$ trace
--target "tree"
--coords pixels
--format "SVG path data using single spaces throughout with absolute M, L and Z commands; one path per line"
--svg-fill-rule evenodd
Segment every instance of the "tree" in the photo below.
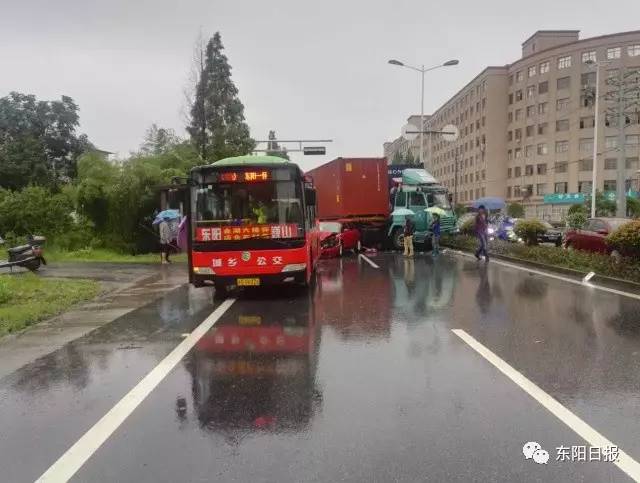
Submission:
M 525 211 L 523 205 L 522 205 L 518 203 L 512 203 L 508 205 L 507 209 L 507 213 L 509 217 L 516 218 L 520 218 L 524 217 Z
M 628 195 L 627 200 L 627 207 L 628 215 L 631 217 L 636 218 L 640 218 L 640 200 L 637 198 Z
M 181 139 L 176 135 L 174 130 L 159 127 L 154 122 L 147 130 L 142 144 L 140 149 L 141 153 L 155 155 L 163 154 L 167 152 L 176 145 L 180 143 Z
M 415 159 L 413 154 L 411 150 L 408 150 L 405 156 L 405 164 L 413 166 L 415 163 Z
M 85 135 L 76 135 L 76 129 L 79 124 L 78 107 L 70 96 L 62 96 L 60 100 L 52 101 L 38 101 L 34 95 L 27 95 L 12 91 L 8 96 L 0 98 L 0 186 L 15 189 L 19 189 L 30 184 L 41 185 L 56 185 L 61 181 L 67 181 L 76 177 L 76 161 L 81 153 L 93 147 Z
M 616 211 L 616 201 L 608 199 L 601 191 L 596 191 L 596 216 L 605 216 L 603 217 L 612 216 Z
M 404 160 L 402 155 L 399 150 L 394 153 L 394 155 L 391 162 L 392 165 L 400 165 L 404 163 Z
M 238 97 L 238 91 L 231 78 L 231 68 L 225 55 L 220 33 L 216 32 L 208 42 L 204 54 L 204 62 L 202 62 L 193 103 L 191 107 L 191 118 L 187 130 L 203 161 L 210 162 L 227 157 L 246 154 L 250 153 L 255 145 L 250 136 L 248 125 L 244 121 L 244 107 Z
M 576 213 L 581 213 L 585 214 L 587 213 L 587 209 L 585 205 L 581 204 L 574 204 L 569 207 L 567 214 L 570 215 Z
M 268 155 L 280 157 L 288 160 L 290 159 L 285 146 L 281 148 L 276 140 L 276 135 L 274 130 L 270 130 L 268 136 L 267 150 L 266 154 Z

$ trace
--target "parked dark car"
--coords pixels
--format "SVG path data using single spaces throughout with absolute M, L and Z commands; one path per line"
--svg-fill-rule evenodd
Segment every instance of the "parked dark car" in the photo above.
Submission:
M 569 229 L 565 235 L 564 246 L 568 249 L 577 249 L 615 255 L 621 255 L 606 243 L 606 236 L 628 222 L 631 220 L 624 218 L 602 218 L 596 218 L 588 219 L 581 229 Z
M 552 226 L 549 222 L 545 221 L 540 221 L 545 227 L 546 231 L 538 236 L 538 243 L 552 243 L 559 247 L 562 245 L 562 241 L 563 237 L 562 231 Z

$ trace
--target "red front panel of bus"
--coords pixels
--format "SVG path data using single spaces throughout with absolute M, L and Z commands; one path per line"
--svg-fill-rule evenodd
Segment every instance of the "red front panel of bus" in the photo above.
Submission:
M 213 269 L 215 275 L 224 276 L 273 274 L 280 273 L 286 265 L 308 263 L 308 249 L 306 245 L 299 248 L 291 248 L 260 250 L 219 251 L 211 252 L 192 252 L 192 267 L 207 267 Z

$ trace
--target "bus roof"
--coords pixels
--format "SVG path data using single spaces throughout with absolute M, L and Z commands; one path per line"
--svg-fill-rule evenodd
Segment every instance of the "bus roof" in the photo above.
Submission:
M 275 156 L 261 155 L 257 156 L 253 155 L 245 155 L 241 156 L 231 157 L 219 160 L 212 163 L 207 166 L 227 166 L 250 165 L 269 165 L 288 164 L 297 165 L 286 159 Z

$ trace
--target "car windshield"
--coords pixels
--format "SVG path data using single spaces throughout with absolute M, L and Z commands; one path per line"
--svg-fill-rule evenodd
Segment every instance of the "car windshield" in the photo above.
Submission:
M 321 222 L 320 225 L 320 231 L 327 232 L 336 233 L 340 233 L 342 228 L 342 227 L 341 223 L 337 222 Z

